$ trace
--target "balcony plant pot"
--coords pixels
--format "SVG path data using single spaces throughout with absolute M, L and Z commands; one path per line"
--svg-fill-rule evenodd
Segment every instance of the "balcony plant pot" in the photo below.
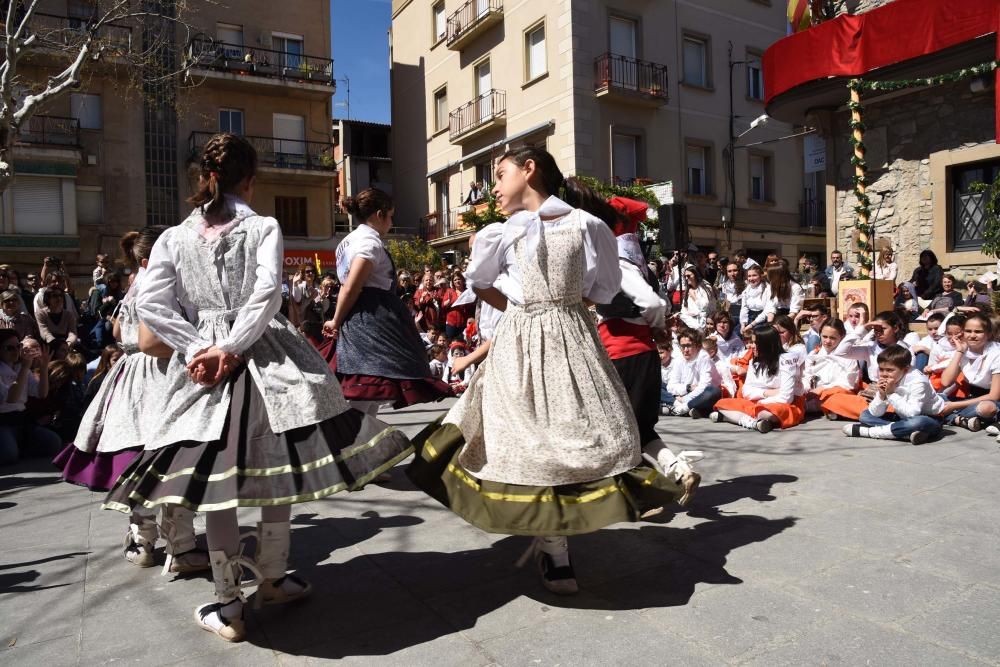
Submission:
M 256 64 L 254 67 L 255 71 L 258 75 L 265 76 L 273 76 L 277 75 L 278 71 L 278 67 L 274 65 L 267 63 L 262 64 Z

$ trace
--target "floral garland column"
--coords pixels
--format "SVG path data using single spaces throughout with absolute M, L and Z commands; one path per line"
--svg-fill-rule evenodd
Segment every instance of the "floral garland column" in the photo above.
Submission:
M 868 278 L 874 265 L 872 253 L 873 247 L 870 232 L 871 202 L 866 192 L 867 184 L 867 166 L 865 158 L 866 148 L 864 140 L 865 125 L 863 121 L 864 108 L 861 103 L 860 92 L 864 83 L 859 79 L 853 79 L 847 84 L 851 94 L 848 106 L 851 112 L 850 127 L 852 131 L 850 141 L 854 150 L 850 163 L 855 167 L 855 173 L 852 178 L 857 205 L 853 208 L 857 216 L 854 225 L 858 232 L 857 249 L 861 277 Z

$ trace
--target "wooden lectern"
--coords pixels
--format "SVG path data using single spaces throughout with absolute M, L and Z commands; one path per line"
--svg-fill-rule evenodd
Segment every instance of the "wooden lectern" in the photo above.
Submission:
M 859 280 L 840 280 L 837 298 L 838 314 L 841 319 L 846 318 L 847 310 L 855 303 L 864 303 L 868 306 L 871 318 L 881 311 L 894 310 L 895 285 L 893 281 L 869 279 Z

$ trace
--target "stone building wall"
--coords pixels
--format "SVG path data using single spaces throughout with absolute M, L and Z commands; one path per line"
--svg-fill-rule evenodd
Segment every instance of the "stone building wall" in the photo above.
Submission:
M 920 251 L 931 247 L 933 234 L 945 232 L 945 220 L 935 220 L 934 197 L 929 155 L 935 152 L 992 143 L 995 139 L 993 90 L 971 93 L 968 80 L 895 97 L 890 94 L 881 102 L 871 98 L 865 102 L 866 144 L 868 148 L 869 188 L 876 243 L 890 242 L 895 251 L 901 280 L 907 279 L 916 267 Z M 855 171 L 850 161 L 853 151 L 849 141 L 849 113 L 841 112 L 834 117 L 832 140 L 834 163 L 831 168 L 836 187 L 836 245 L 854 265 L 857 261 L 853 186 L 850 180 Z M 949 266 L 942 260 L 943 268 L 954 271 L 959 279 L 977 276 L 990 266 L 988 262 Z

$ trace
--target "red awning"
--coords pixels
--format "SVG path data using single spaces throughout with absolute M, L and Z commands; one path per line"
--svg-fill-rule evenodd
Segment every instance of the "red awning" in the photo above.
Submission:
M 778 41 L 766 51 L 763 60 L 766 102 L 770 103 L 776 97 L 806 83 L 831 77 L 859 77 L 881 68 L 940 51 L 997 32 L 1000 27 L 1000 0 L 896 0 L 877 9 L 854 16 L 844 15 Z M 997 113 L 998 134 L 1000 138 L 1000 113 Z M 1000 58 L 1000 40 L 998 40 L 998 58 Z

